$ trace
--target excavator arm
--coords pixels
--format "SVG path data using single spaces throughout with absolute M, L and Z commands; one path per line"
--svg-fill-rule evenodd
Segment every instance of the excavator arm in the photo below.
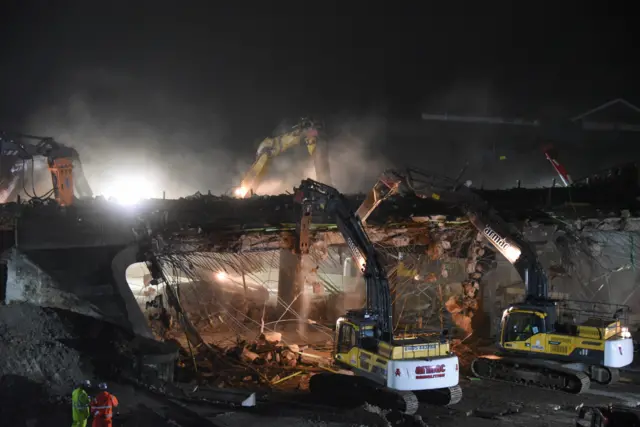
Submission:
M 495 210 L 489 206 L 487 202 L 465 185 L 459 185 L 458 181 L 443 177 L 439 177 L 418 169 L 410 168 L 403 172 L 388 169 L 376 184 L 358 210 L 358 217 L 366 219 L 379 204 L 383 200 L 401 192 L 414 194 L 420 198 L 431 199 L 459 207 L 467 217 L 472 225 L 485 237 L 487 241 L 511 263 L 516 269 L 526 286 L 528 300 L 546 300 L 548 296 L 548 279 L 544 269 L 540 263 L 535 251 L 518 230 L 504 221 Z
M 309 119 L 302 119 L 301 122 L 290 131 L 275 137 L 271 137 L 267 138 L 261 142 L 256 153 L 256 159 L 248 171 L 243 178 L 240 185 L 234 192 L 237 197 L 243 198 L 248 194 L 257 189 L 272 159 L 294 147 L 301 145 L 305 145 L 310 155 L 314 160 L 317 175 L 320 180 L 324 182 L 330 182 L 330 174 L 327 160 L 318 155 L 319 126 Z
M 392 311 L 389 285 L 386 271 L 379 259 L 377 253 L 364 228 L 362 223 L 352 210 L 346 198 L 333 187 L 310 179 L 304 179 L 297 190 L 295 198 L 296 202 L 301 203 L 307 215 L 315 207 L 335 216 L 336 223 L 348 246 L 356 263 L 360 268 L 364 278 L 366 287 L 366 307 L 365 311 L 369 317 L 374 318 L 381 333 L 380 339 L 389 343 L 393 341 L 392 322 Z
M 92 198 L 93 193 L 83 172 L 79 156 L 75 149 L 58 143 L 52 138 L 20 134 L 11 134 L 4 132 L 0 132 L 0 152 L 3 174 L 0 189 L 2 203 L 11 200 L 19 190 L 18 182 L 22 179 L 24 172 L 23 167 L 17 163 L 39 156 L 46 158 L 52 181 L 52 192 L 55 200 L 62 206 L 72 205 L 76 192 L 79 198 Z M 27 140 L 36 140 L 36 144 L 30 144 Z M 6 167 L 11 164 L 10 170 Z

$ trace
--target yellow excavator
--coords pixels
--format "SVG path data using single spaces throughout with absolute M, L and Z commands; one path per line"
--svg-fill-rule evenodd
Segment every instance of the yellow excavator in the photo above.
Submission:
M 306 178 L 296 191 L 295 202 L 302 205 L 302 213 L 300 221 L 300 248 L 308 248 L 308 232 L 314 210 L 332 215 L 352 254 L 353 259 L 363 274 L 366 290 L 366 304 L 364 309 L 350 311 L 337 320 L 333 357 L 335 364 L 354 375 L 338 373 L 322 373 L 314 375 L 309 382 L 312 394 L 345 402 L 359 398 L 383 408 L 411 414 L 416 412 L 419 401 L 440 405 L 449 405 L 459 402 L 462 397 L 462 392 L 459 386 L 459 358 L 451 352 L 450 343 L 445 334 L 437 333 L 430 336 L 406 337 L 394 336 L 390 293 L 387 273 L 359 218 L 355 215 L 347 199 L 334 188 Z
M 302 118 L 290 131 L 274 137 L 268 137 L 261 142 L 257 150 L 255 161 L 243 178 L 239 187 L 234 190 L 235 197 L 243 198 L 255 192 L 272 159 L 296 146 L 305 145 L 314 162 L 316 177 L 320 182 L 331 184 L 330 173 L 326 147 L 321 144 L 321 137 L 322 125 L 308 118 Z
M 515 267 L 525 285 L 526 297 L 523 302 L 508 307 L 503 313 L 499 330 L 496 354 L 479 357 L 472 362 L 471 369 L 476 377 L 500 380 L 558 390 L 578 394 L 588 389 L 591 381 L 606 385 L 617 382 L 620 368 L 630 365 L 633 361 L 634 347 L 628 327 L 628 306 L 614 304 L 565 300 L 555 301 L 549 297 L 549 282 L 545 271 L 538 259 L 536 251 L 515 227 L 508 224 L 479 195 L 466 185 L 459 185 L 459 181 L 437 176 L 417 169 L 408 169 L 402 172 L 387 171 L 374 187 L 358 211 L 360 218 L 366 218 L 384 200 L 397 193 L 408 192 L 422 198 L 434 200 L 459 207 L 484 240 Z

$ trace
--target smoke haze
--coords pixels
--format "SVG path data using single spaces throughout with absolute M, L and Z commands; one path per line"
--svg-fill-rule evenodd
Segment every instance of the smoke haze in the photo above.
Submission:
M 359 118 L 345 116 L 331 118 L 326 140 L 333 186 L 343 193 L 354 193 L 367 190 L 372 187 L 383 170 L 390 166 L 390 162 L 380 152 L 379 146 L 384 137 L 386 131 L 384 118 L 373 115 L 367 117 Z M 274 159 L 264 180 L 257 190 L 258 194 L 280 194 L 290 190 L 304 178 L 316 179 L 316 174 L 313 162 L 304 146 L 284 154 Z
M 95 195 L 116 196 L 122 187 L 141 186 L 148 198 L 161 198 L 164 190 L 167 198 L 177 198 L 196 193 L 230 194 L 254 160 L 255 148 L 216 114 L 214 100 L 210 106 L 192 105 L 174 94 L 140 86 L 140 81 L 101 69 L 72 76 L 66 89 L 56 88 L 56 96 L 63 102 L 53 102 L 35 112 L 27 125 L 29 133 L 53 137 L 60 143 L 74 147 L 78 150 L 85 174 Z M 346 193 L 369 189 L 387 162 L 376 150 L 374 140 L 384 134 L 384 120 L 375 117 L 357 118 L 342 116 L 329 119 L 330 136 L 328 143 L 330 164 L 335 186 Z M 289 191 L 305 177 L 316 178 L 312 162 L 305 147 L 297 147 L 273 160 L 262 184 L 257 190 L 258 194 L 278 194 Z M 34 173 L 38 194 L 43 194 L 52 187 L 44 162 Z M 290 130 L 290 123 L 282 122 L 274 127 L 273 135 Z M 253 140 L 258 142 L 270 134 L 259 135 L 256 130 Z

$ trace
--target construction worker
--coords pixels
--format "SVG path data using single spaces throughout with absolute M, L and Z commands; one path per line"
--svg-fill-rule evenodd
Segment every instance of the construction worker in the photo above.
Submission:
M 91 383 L 89 380 L 85 380 L 74 389 L 72 393 L 72 416 L 73 420 L 72 427 L 86 427 L 87 421 L 90 415 L 90 400 L 87 391 L 89 391 L 91 387 Z
M 92 427 L 111 427 L 113 419 L 113 408 L 118 406 L 118 401 L 116 397 L 108 392 L 106 383 L 101 383 L 97 386 L 100 390 L 99 394 L 95 397 L 91 403 L 91 412 L 94 418 L 93 417 Z

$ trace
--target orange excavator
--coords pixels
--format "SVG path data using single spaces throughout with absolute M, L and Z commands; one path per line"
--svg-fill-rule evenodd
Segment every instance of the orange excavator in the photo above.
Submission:
M 21 190 L 32 199 L 43 200 L 52 198 L 61 206 L 71 206 L 74 202 L 76 194 L 80 198 L 92 198 L 93 193 L 84 175 L 78 153 L 75 149 L 58 143 L 52 138 L 5 132 L 0 131 L 0 203 L 14 202 Z M 45 157 L 52 180 L 52 189 L 42 196 L 36 196 L 32 178 L 32 188 L 33 194 L 29 194 L 25 186 L 25 173 L 28 166 L 27 162 L 31 162 L 31 172 L 33 176 L 35 157 Z

